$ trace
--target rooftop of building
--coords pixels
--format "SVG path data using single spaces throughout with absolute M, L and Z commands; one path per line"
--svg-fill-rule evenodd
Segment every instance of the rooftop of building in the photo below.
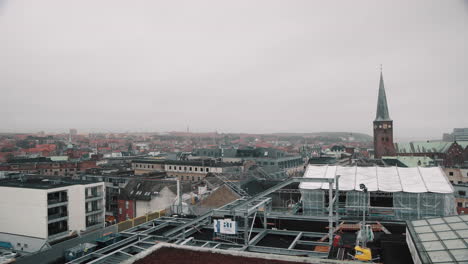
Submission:
M 137 179 L 133 180 L 130 180 L 125 187 L 121 191 L 120 198 L 127 200 L 135 200 L 148 201 L 152 199 L 152 197 L 157 196 L 163 189 L 167 187 L 172 193 L 177 193 L 177 181 L 173 180 L 146 180 Z M 187 193 L 191 191 L 191 184 L 186 182 L 181 182 L 181 189 L 182 193 Z
M 22 188 L 35 189 L 41 189 L 45 190 L 76 185 L 94 184 L 95 182 L 59 177 L 49 177 L 37 175 L 24 175 L 20 177 L 13 179 L 0 179 L 0 187 Z
M 131 162 L 136 163 L 158 164 L 179 165 L 196 166 L 217 167 L 225 167 L 240 166 L 243 164 L 239 163 L 234 163 L 222 162 L 211 159 L 195 160 L 167 160 L 147 159 L 136 159 Z
M 455 142 L 435 141 L 415 141 L 411 142 L 406 142 L 408 143 L 401 142 L 395 143 L 395 148 L 398 154 L 399 153 L 444 153 L 449 150 L 449 149 L 452 145 Z
M 429 157 L 421 156 L 385 156 L 381 158 L 384 160 L 386 164 L 399 166 L 410 167 L 415 167 L 420 166 L 425 167 L 430 166 L 434 166 L 435 164 L 434 160 Z M 397 161 L 395 162 L 391 162 L 392 160 Z
M 460 216 L 455 216 L 431 218 L 411 221 L 408 221 L 407 226 L 413 245 L 410 244 L 410 252 L 413 247 L 417 253 L 415 252 L 423 263 L 464 263 L 468 262 L 468 215 L 458 215 Z
M 128 260 L 127 263 L 143 264 L 150 263 L 171 263 L 175 264 L 188 263 L 207 263 L 242 264 L 263 264 L 267 263 L 272 264 L 312 263 L 320 263 L 318 258 L 308 259 L 292 256 L 284 256 L 271 254 L 244 252 L 229 250 L 212 249 L 189 246 L 182 246 L 164 243 L 160 243 L 142 254 L 138 255 L 133 258 Z
M 359 184 L 365 184 L 370 192 L 380 191 L 385 192 L 398 192 L 421 193 L 428 192 L 449 194 L 454 192 L 452 185 L 448 180 L 443 170 L 439 167 L 418 167 L 412 168 L 390 167 L 366 167 L 352 166 L 348 167 L 344 166 L 320 166 L 308 165 L 304 177 L 309 178 L 334 178 L 339 174 L 339 187 L 340 191 L 361 191 Z M 328 189 L 328 183 L 312 182 L 304 182 L 300 184 L 300 189 Z

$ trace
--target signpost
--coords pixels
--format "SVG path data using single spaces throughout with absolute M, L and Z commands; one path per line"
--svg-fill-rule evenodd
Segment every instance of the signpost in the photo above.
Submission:
M 214 232 L 224 234 L 237 234 L 237 222 L 230 219 L 225 219 L 223 220 L 214 220 Z

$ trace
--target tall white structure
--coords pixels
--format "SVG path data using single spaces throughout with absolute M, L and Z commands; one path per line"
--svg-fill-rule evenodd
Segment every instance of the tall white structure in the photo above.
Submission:
M 48 242 L 64 238 L 73 234 L 104 227 L 105 201 L 105 190 L 103 182 L 95 183 L 66 179 L 52 179 L 31 176 L 20 179 L 9 179 L 0 181 L 0 233 L 0 241 L 12 243 L 13 249 L 28 252 L 34 252 L 46 246 Z

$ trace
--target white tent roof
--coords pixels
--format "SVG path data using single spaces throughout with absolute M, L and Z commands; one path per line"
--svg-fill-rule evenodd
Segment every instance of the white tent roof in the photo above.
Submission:
M 305 172 L 304 177 L 309 178 L 333 178 L 337 175 L 340 175 L 339 182 L 339 189 L 345 191 L 349 191 L 353 190 L 360 191 L 359 184 L 365 184 L 369 191 L 397 192 L 420 193 L 426 192 L 441 193 L 454 193 L 453 188 L 440 167 L 431 167 L 427 168 L 419 167 L 410 168 L 388 167 L 354 167 L 332 166 L 319 166 L 309 165 Z M 328 189 L 328 183 L 303 182 L 299 185 L 300 189 Z

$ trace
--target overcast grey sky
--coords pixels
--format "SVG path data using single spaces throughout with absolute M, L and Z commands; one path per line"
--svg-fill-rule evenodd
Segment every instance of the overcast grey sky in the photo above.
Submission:
M 0 0 L 0 130 L 4 132 L 25 131 L 64 131 L 72 127 L 82 131 L 162 131 L 185 130 L 188 125 L 192 131 L 246 132 L 294 132 L 349 131 L 371 133 L 376 109 L 379 75 L 379 64 L 383 64 L 390 115 L 394 121 L 396 138 L 436 138 L 456 127 L 468 127 L 468 1 L 456 0 L 346 1 L 238 0 L 232 1 L 78 0 Z

